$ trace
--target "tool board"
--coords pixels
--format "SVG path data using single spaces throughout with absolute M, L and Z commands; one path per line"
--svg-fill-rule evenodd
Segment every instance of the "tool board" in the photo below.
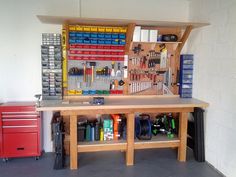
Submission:
M 169 34 L 173 34 L 177 36 L 178 40 L 173 42 L 160 41 L 150 42 L 134 42 L 133 39 L 135 25 L 119 26 L 110 26 L 74 24 L 73 25 L 65 24 L 62 31 L 63 81 L 63 96 L 105 95 L 178 95 L 179 61 L 179 54 L 180 52 L 179 45 L 185 42 L 183 40 L 185 33 L 181 27 L 163 27 L 141 26 L 142 29 L 155 30 L 162 35 Z M 73 74 L 73 67 L 79 73 Z

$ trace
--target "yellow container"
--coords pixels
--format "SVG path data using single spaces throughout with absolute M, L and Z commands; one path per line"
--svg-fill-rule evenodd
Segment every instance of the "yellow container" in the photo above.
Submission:
M 82 90 L 76 90 L 75 93 L 77 95 L 82 95 Z
M 75 95 L 76 91 L 77 90 L 68 90 L 68 95 Z
M 125 27 L 120 27 L 120 33 L 126 33 L 127 32 L 127 28 Z
M 69 31 L 75 31 L 76 30 L 76 26 L 74 25 L 69 25 Z
M 97 32 L 98 31 L 98 27 L 96 26 L 91 26 L 91 32 Z
M 92 31 L 91 30 L 91 27 L 89 26 L 83 26 L 83 31 L 88 32 Z
M 76 31 L 83 31 L 83 26 L 79 25 L 76 25 Z
M 113 27 L 112 29 L 114 33 L 119 33 L 120 32 L 120 28 L 118 27 Z
M 98 27 L 98 32 L 105 32 L 105 27 Z
M 105 30 L 105 32 L 111 33 L 112 31 L 112 27 L 106 27 Z

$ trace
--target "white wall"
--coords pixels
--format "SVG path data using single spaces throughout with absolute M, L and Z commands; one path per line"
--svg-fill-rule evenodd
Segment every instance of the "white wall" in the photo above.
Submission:
M 211 23 L 211 25 L 198 30 L 194 30 L 190 37 L 188 49 L 188 52 L 195 54 L 194 85 L 193 96 L 211 103 L 206 113 L 206 125 L 205 129 L 206 145 L 206 160 L 228 177 L 236 177 L 236 140 L 235 136 L 236 132 L 236 81 L 236 0 L 192 0 L 189 11 L 190 13 L 190 20 L 201 21 L 206 21 Z
M 170 1 L 160 0 L 148 0 L 144 1 L 140 0 L 85 0 L 81 1 L 82 9 L 81 14 L 79 10 L 79 0 L 23 0 L 19 1 L 13 0 L 0 0 L 0 17 L 1 21 L 0 36 L 1 41 L 0 44 L 0 101 L 23 101 L 34 100 L 34 94 L 41 93 L 41 58 L 40 53 L 41 37 L 41 33 L 48 32 L 56 33 L 61 31 L 61 26 L 53 25 L 47 25 L 40 23 L 36 16 L 37 15 L 77 16 L 82 15 L 82 17 L 105 18 L 116 18 L 162 20 L 167 20 L 186 21 L 188 17 L 188 8 L 189 2 L 186 0 L 174 0 Z M 43 129 L 44 135 L 44 147 L 45 151 L 51 151 L 50 130 L 50 123 L 51 113 L 47 111 L 44 115 Z

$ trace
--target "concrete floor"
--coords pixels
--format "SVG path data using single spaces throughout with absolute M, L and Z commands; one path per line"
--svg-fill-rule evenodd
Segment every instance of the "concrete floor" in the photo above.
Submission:
M 186 163 L 181 163 L 176 160 L 176 151 L 172 149 L 157 149 L 153 150 L 139 150 L 135 152 L 135 165 L 128 167 L 125 164 L 125 158 L 124 153 L 118 152 L 109 152 L 87 153 L 79 154 L 79 169 L 71 171 L 69 168 L 68 157 L 67 160 L 67 165 L 66 169 L 60 170 L 53 170 L 54 157 L 54 153 L 46 153 L 37 161 L 32 158 L 19 158 L 11 159 L 6 163 L 0 161 L 0 177 L 68 177 L 72 177 L 76 176 L 81 177 L 141 177 L 209 177 L 222 177 L 222 175 L 220 174 L 206 163 L 200 163 L 195 161 L 192 154 L 192 151 L 188 150 L 187 161 Z

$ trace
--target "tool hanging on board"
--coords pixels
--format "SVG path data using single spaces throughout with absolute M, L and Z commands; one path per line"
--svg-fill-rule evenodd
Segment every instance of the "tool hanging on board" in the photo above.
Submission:
M 118 61 L 118 68 L 116 72 L 116 77 L 121 77 L 122 75 L 121 69 L 120 68 L 121 66 L 119 65 L 121 65 Z
M 115 61 L 112 61 L 112 65 L 111 63 L 112 67 L 111 74 L 111 77 L 115 77 L 116 76 L 115 71 L 114 67 L 115 69 Z
M 92 74 L 91 72 L 92 76 L 91 82 L 94 82 L 94 67 L 96 66 L 96 62 L 88 62 L 90 63 L 90 67 L 92 67 L 92 72 L 91 70 Z

